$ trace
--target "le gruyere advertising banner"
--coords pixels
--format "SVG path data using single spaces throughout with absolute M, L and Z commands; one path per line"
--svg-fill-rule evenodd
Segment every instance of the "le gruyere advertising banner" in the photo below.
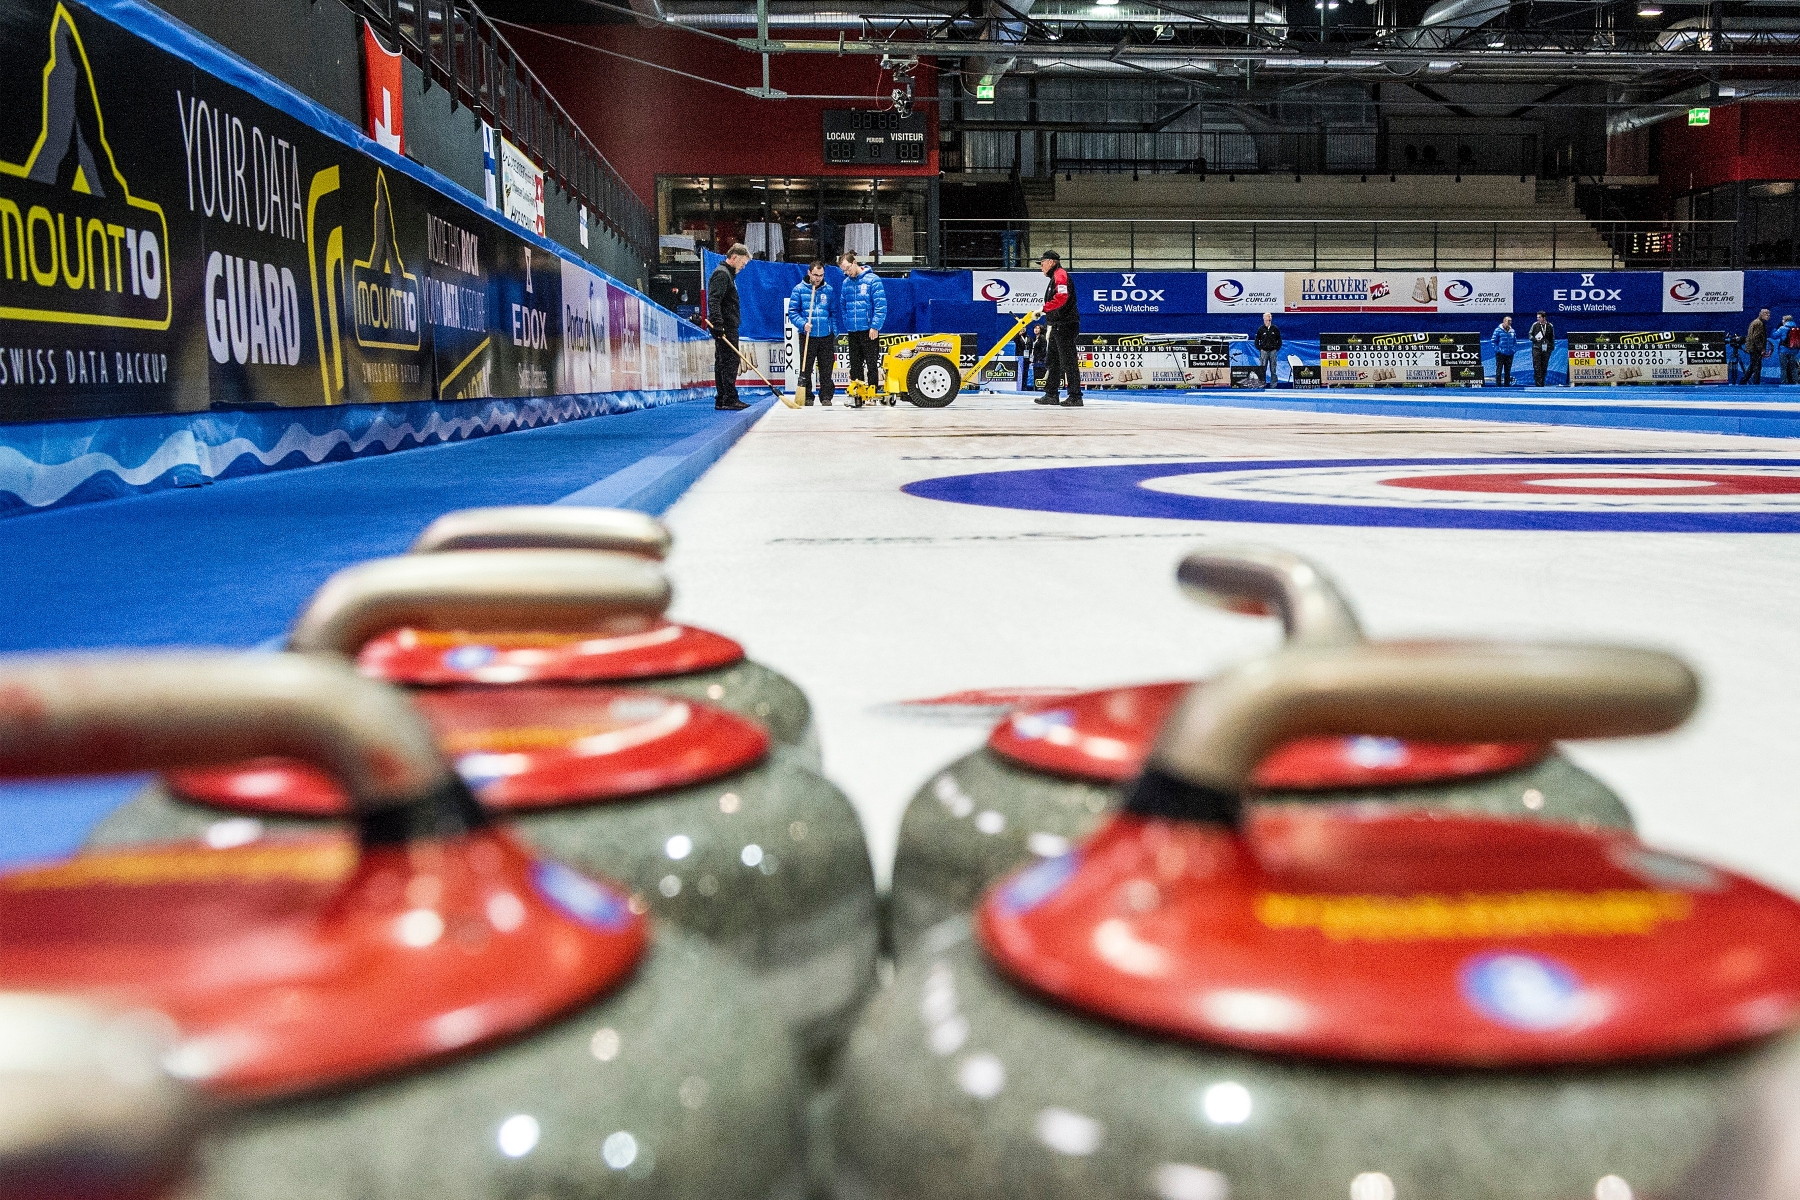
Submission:
M 1480 386 L 1484 379 L 1480 334 L 1475 332 L 1442 333 L 1321 333 L 1321 375 L 1324 386 L 1434 386 L 1451 385 Z
M 1371 272 L 1208 272 L 1207 312 L 1257 314 L 1262 312 L 1319 313 L 1512 313 L 1514 274 L 1507 272 L 1377 271 Z
M 1724 331 L 1642 331 L 1638 332 L 1573 332 L 1568 335 L 1569 380 L 1572 385 L 1599 384 L 1625 385 L 1725 383 L 1727 379 L 1727 340 Z
M 595 272 L 532 244 L 500 223 L 123 27 L 70 0 L 14 0 L 0 20 L 7 69 L 0 77 L 0 312 L 0 421 L 21 421 L 230 408 L 502 397 L 682 386 L 698 359 L 681 351 L 675 318 Z

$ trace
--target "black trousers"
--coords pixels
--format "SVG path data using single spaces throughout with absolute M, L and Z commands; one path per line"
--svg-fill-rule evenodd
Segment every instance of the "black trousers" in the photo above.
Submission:
M 736 380 L 739 368 L 739 356 L 723 338 L 715 336 L 715 373 L 716 401 L 734 401 L 738 399 Z
M 1082 395 L 1075 339 L 1079 329 L 1075 324 L 1052 324 L 1049 329 L 1049 342 L 1044 379 L 1044 396 L 1056 397 L 1065 380 L 1069 399 L 1080 400 Z
M 1548 366 L 1550 358 L 1550 351 L 1534 346 L 1531 352 L 1535 386 L 1541 387 L 1545 386 Z
M 1497 386 L 1511 386 L 1514 354 L 1495 352 L 1495 380 Z
M 1760 384 L 1762 367 L 1765 355 L 1745 349 L 1745 366 L 1738 382 L 1745 385 L 1755 385 Z
M 803 334 L 803 354 L 798 375 L 798 388 L 807 398 L 806 402 L 811 403 L 815 397 L 822 403 L 830 403 L 835 394 L 833 375 L 835 360 L 835 336 L 808 338 Z
M 874 386 L 880 386 L 880 342 L 878 337 L 871 338 L 868 330 L 847 331 L 848 353 L 848 375 L 851 382 L 862 381 Z

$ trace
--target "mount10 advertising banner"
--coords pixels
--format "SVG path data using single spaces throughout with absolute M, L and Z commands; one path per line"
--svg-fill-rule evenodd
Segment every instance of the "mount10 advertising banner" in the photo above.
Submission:
M 0 421 L 231 409 L 678 388 L 707 374 L 704 343 L 642 296 L 542 247 L 417 179 L 396 161 L 320 131 L 334 121 L 300 99 L 254 84 L 271 102 L 217 79 L 148 38 L 176 46 L 192 36 L 159 22 L 142 37 L 70 0 L 15 0 L 0 33 L 8 68 L 0 76 L 0 323 Z
M 1474 332 L 1443 333 L 1321 333 L 1321 380 L 1325 386 L 1480 386 L 1484 380 L 1480 333 Z
M 1545 313 L 1554 314 L 1741 312 L 1744 306 L 1743 272 L 1520 272 L 1391 271 L 1387 272 L 1208 272 L 1205 312 L 1217 314 L 1304 313 Z
M 1230 342 L 1237 339 L 1194 334 L 1127 335 L 1077 335 L 1076 341 L 1081 381 L 1084 388 L 1162 389 L 1173 388 L 1222 388 L 1231 386 Z
M 1727 339 L 1723 331 L 1573 332 L 1567 336 L 1570 384 L 1680 384 L 1723 383 L 1727 382 Z

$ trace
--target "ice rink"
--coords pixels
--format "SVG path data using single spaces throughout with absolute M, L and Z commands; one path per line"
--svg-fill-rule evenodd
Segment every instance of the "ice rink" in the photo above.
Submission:
M 1791 615 L 1800 569 L 1792 534 L 1736 530 L 1800 528 L 1799 457 L 1784 440 L 1706 434 L 1332 414 L 1112 400 L 1091 392 L 1085 410 L 1043 409 L 1019 397 L 963 396 L 950 409 L 774 409 L 667 514 L 676 534 L 677 614 L 741 637 L 753 655 L 795 676 L 816 704 L 827 770 L 854 798 L 885 880 L 903 806 L 934 769 L 981 742 L 993 716 L 972 704 L 916 704 L 973 690 L 1088 686 L 1198 676 L 1276 646 L 1276 624 L 1197 607 L 1176 591 L 1173 567 L 1189 547 L 1252 540 L 1306 554 L 1338 578 L 1372 637 L 1461 636 L 1620 640 L 1674 649 L 1700 669 L 1706 690 L 1700 714 L 1680 733 L 1647 741 L 1576 744 L 1572 753 L 1626 796 L 1649 840 L 1727 862 L 1795 890 L 1800 817 L 1787 792 L 1800 769 L 1791 665 L 1800 646 Z M 1408 527 L 1412 520 L 1474 527 Z

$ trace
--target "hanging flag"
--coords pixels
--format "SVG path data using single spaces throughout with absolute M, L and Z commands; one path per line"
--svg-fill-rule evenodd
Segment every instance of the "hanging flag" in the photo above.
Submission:
M 399 154 L 404 154 L 403 117 L 402 60 L 399 53 L 387 49 L 366 19 L 364 23 L 366 133 L 381 145 Z

